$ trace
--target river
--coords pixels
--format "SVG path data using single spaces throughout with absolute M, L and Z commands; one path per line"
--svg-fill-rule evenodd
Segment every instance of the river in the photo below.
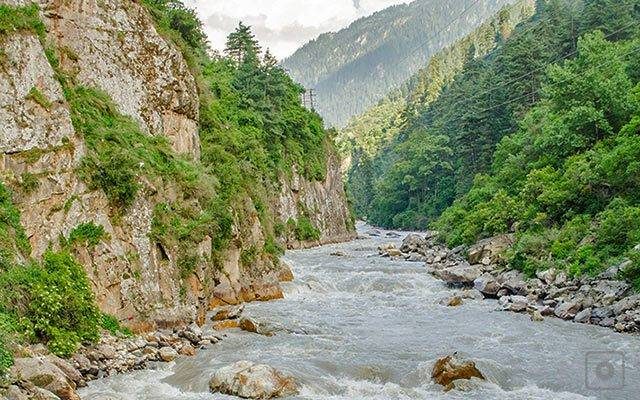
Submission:
M 619 334 L 607 329 L 548 318 L 543 322 L 531 322 L 527 315 L 495 311 L 497 302 L 468 300 L 460 307 L 450 308 L 439 305 L 439 301 L 455 292 L 427 273 L 423 264 L 385 259 L 377 255 L 376 246 L 390 242 L 400 243 L 402 238 L 388 238 L 384 231 L 381 236 L 312 249 L 287 252 L 284 258 L 292 267 L 296 280 L 285 285 L 285 300 L 247 304 L 245 315 L 287 329 L 271 337 L 229 330 L 226 339 L 191 358 L 182 358 L 173 363 L 160 365 L 155 369 L 120 375 L 92 382 L 79 392 L 83 400 L 151 400 L 170 399 L 183 400 L 228 399 L 232 397 L 208 393 L 207 384 L 215 369 L 240 360 L 248 360 L 268 364 L 296 377 L 302 388 L 298 399 L 506 399 L 640 399 L 640 336 Z M 489 381 L 468 387 L 468 391 L 443 393 L 441 388 L 431 382 L 430 371 L 435 359 L 455 351 L 474 360 Z M 362 232 L 368 231 L 364 225 L 358 225 Z M 344 256 L 334 256 L 333 252 L 343 252 Z

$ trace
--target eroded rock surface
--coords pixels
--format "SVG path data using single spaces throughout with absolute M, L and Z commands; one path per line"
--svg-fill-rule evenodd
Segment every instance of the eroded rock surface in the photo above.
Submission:
M 258 364 L 247 361 L 240 361 L 232 365 L 217 370 L 209 383 L 209 387 L 212 392 L 225 394 L 252 399 L 267 399 L 291 396 L 298 393 L 298 389 L 293 377 L 287 376 L 279 372 L 270 366 Z

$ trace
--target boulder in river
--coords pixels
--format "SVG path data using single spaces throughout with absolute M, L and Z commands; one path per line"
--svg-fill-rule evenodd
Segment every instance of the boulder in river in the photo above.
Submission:
M 244 310 L 244 305 L 236 305 L 230 306 L 223 307 L 217 310 L 215 315 L 212 318 L 213 321 L 220 321 L 232 319 L 238 319 Z
M 432 372 L 432 378 L 436 383 L 445 387 L 445 391 L 448 391 L 454 388 L 454 381 L 462 379 L 467 380 L 474 378 L 485 380 L 485 378 L 482 373 L 478 370 L 474 362 L 460 358 L 455 352 L 453 355 L 442 358 L 435 362 Z
M 494 276 L 489 273 L 485 273 L 474 280 L 474 288 L 481 292 L 484 295 L 491 297 L 495 297 L 500 289 L 500 285 Z
M 557 305 L 554 311 L 555 315 L 560 318 L 565 319 L 573 319 L 578 313 L 581 309 L 581 303 L 574 301 L 566 301 Z
M 482 275 L 482 271 L 478 268 L 465 263 L 442 269 L 436 269 L 433 273 L 437 278 L 441 279 L 449 284 L 456 285 L 464 285 L 471 286 L 478 277 Z
M 272 336 L 274 335 L 273 331 L 266 328 L 266 327 L 250 318 L 242 317 L 239 322 L 239 328 L 243 330 L 248 332 L 260 334 L 266 336 Z
M 210 390 L 214 393 L 219 393 L 251 399 L 268 399 L 296 395 L 298 391 L 297 385 L 293 377 L 287 376 L 267 365 L 256 364 L 248 361 L 239 361 L 234 364 L 217 370 L 209 383 Z
M 413 252 L 424 254 L 425 249 L 428 245 L 427 240 L 421 236 L 417 234 L 410 234 L 406 236 L 402 243 L 400 250 L 405 253 L 415 253 Z

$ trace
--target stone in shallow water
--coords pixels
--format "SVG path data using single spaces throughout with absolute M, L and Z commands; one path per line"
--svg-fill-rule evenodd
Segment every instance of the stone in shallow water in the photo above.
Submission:
M 251 399 L 266 399 L 296 395 L 298 392 L 297 385 L 293 377 L 284 375 L 272 367 L 247 361 L 240 361 L 232 365 L 217 370 L 209 383 L 210 392 L 226 394 Z
M 454 381 L 463 379 L 464 380 L 469 380 L 473 378 L 484 380 L 485 378 L 481 372 L 476 367 L 475 363 L 469 360 L 461 359 L 455 352 L 453 355 L 442 358 L 435 362 L 432 372 L 432 378 L 436 383 L 445 387 L 445 391 L 448 391 L 454 388 Z
M 216 311 L 216 314 L 212 318 L 213 321 L 220 321 L 239 318 L 244 310 L 244 305 L 237 305 L 231 306 L 223 307 Z

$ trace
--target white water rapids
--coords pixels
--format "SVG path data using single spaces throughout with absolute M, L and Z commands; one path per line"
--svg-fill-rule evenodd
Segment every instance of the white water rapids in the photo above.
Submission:
M 531 322 L 528 315 L 494 311 L 497 305 L 495 301 L 466 300 L 462 307 L 450 308 L 439 305 L 439 300 L 455 292 L 427 273 L 424 264 L 385 260 L 377 255 L 376 246 L 389 242 L 401 243 L 402 238 L 388 239 L 383 231 L 381 236 L 313 249 L 287 252 L 285 259 L 291 265 L 296 278 L 294 282 L 285 284 L 285 300 L 248 304 L 244 314 L 262 322 L 268 322 L 286 329 L 271 337 L 230 330 L 226 339 L 191 358 L 180 358 L 174 363 L 158 365 L 157 369 L 124 374 L 92 382 L 80 392 L 83 400 L 196 400 L 233 398 L 208 392 L 208 381 L 216 369 L 240 360 L 247 360 L 267 364 L 296 377 L 302 388 L 298 399 L 443 399 L 512 400 L 547 399 L 552 400 L 592 398 L 596 399 L 635 400 L 640 398 L 640 336 L 619 334 L 607 329 L 548 318 L 543 322 Z M 443 392 L 441 387 L 431 382 L 430 373 L 435 359 L 456 351 L 474 360 L 488 379 L 486 383 L 471 385 L 467 391 Z M 337 251 L 345 253 L 343 257 L 330 255 Z

